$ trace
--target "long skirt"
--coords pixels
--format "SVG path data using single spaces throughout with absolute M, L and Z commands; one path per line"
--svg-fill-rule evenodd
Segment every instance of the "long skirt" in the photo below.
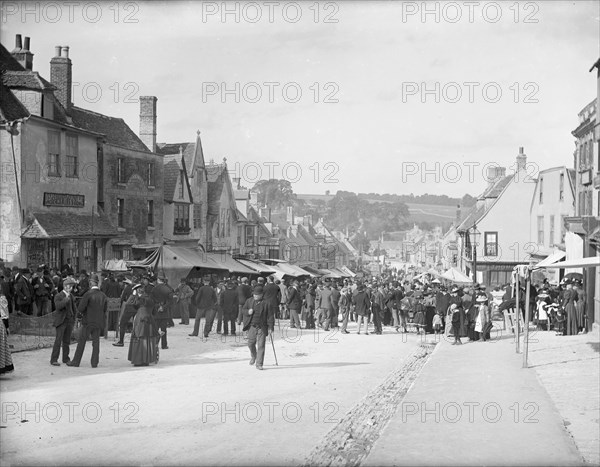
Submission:
M 582 301 L 578 301 L 576 307 L 576 317 L 578 329 L 581 330 L 584 328 L 585 324 L 585 305 Z
M 565 332 L 566 335 L 578 335 L 578 331 L 577 312 L 574 303 L 571 302 L 566 305 L 565 309 L 567 314 L 567 324 Z
M 158 362 L 158 343 L 160 338 L 156 324 L 152 316 L 141 315 L 139 311 L 134 318 L 134 323 L 130 343 L 128 355 L 128 360 L 135 365 L 148 365 L 152 363 Z
M 0 374 L 8 373 L 14 370 L 14 367 L 10 350 L 9 349 L 7 338 L 6 327 L 0 323 Z

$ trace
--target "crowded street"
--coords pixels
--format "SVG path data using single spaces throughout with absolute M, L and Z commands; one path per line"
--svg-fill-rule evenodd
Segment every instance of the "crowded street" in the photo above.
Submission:
M 425 1 L 281 2 L 174 0 L 103 2 L 0 1 L 0 466 L 320 466 L 600 466 L 600 0 L 484 2 Z

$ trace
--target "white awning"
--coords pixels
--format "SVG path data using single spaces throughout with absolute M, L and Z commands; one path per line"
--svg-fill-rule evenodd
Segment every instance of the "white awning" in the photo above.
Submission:
M 566 257 L 566 252 L 562 251 L 557 251 L 549 255 L 534 266 L 535 267 L 544 267 L 548 265 L 553 264 L 561 260 Z
M 547 269 L 575 268 L 584 267 L 600 267 L 600 257 L 587 257 L 585 258 L 573 259 L 546 265 L 540 267 Z M 540 268 L 539 263 L 532 268 L 534 269 Z

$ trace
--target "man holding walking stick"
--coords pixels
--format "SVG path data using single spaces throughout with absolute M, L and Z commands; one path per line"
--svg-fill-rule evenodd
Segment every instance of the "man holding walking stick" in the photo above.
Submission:
M 256 364 L 257 370 L 263 370 L 263 366 L 265 353 L 266 338 L 269 333 L 273 334 L 275 321 L 275 309 L 263 300 L 264 291 L 262 286 L 258 286 L 254 289 L 252 298 L 247 299 L 242 309 L 244 322 L 243 330 L 248 332 L 248 345 L 251 355 L 250 365 Z

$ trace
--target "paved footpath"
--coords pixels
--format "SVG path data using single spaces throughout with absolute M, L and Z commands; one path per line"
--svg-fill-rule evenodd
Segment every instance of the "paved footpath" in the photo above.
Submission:
M 565 424 L 563 418 L 551 396 L 541 383 L 535 369 L 522 369 L 522 354 L 516 354 L 513 336 L 504 336 L 490 342 L 476 342 L 455 346 L 444 340 L 440 342 L 414 384 L 403 400 L 362 465 L 471 465 L 583 465 L 584 460 Z M 580 374 L 555 375 L 574 386 Z M 588 399 L 598 399 L 598 391 L 590 394 L 590 387 L 583 391 Z M 597 385 L 599 368 L 596 361 L 596 369 L 590 373 L 595 376 Z M 542 343 L 531 352 L 542 354 Z

